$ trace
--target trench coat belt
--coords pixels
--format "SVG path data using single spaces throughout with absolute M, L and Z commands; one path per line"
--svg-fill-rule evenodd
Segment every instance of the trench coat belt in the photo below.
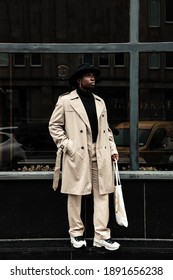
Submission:
M 54 191 L 56 191 L 58 187 L 60 174 L 61 158 L 61 156 L 63 151 L 64 150 L 60 147 L 57 152 L 55 166 L 53 178 L 53 184 L 52 186 Z

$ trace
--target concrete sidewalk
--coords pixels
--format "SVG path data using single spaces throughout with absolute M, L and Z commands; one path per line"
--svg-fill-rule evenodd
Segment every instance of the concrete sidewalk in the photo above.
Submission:
M 117 240 L 121 245 L 120 249 L 116 251 L 109 251 L 103 248 L 94 248 L 92 245 L 92 239 L 87 239 L 87 248 L 75 249 L 71 247 L 69 239 L 50 239 L 22 239 L 0 240 L 0 259 L 3 260 L 22 260 L 27 260 L 31 259 L 38 260 L 50 260 L 48 259 L 57 260 L 79 260 L 77 259 L 84 260 L 90 259 L 97 260 L 111 260 L 115 259 L 120 260 L 132 260 L 136 259 L 141 260 L 148 260 L 152 259 L 159 260 L 173 260 L 173 240 L 139 240 L 125 239 Z

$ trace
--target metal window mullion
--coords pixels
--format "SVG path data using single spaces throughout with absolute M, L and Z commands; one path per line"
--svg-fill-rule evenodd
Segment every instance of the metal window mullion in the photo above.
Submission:
M 65 44 L 57 43 L 4 43 L 0 43 L 0 52 L 5 53 L 42 53 L 95 53 L 116 53 L 120 52 L 121 53 L 126 52 L 128 53 L 135 50 L 141 52 L 156 52 L 169 51 L 173 51 L 173 42 L 134 42 L 130 43 L 94 43 L 87 44 L 85 43 L 63 43 Z
M 138 170 L 139 168 L 139 157 L 138 132 L 139 110 L 139 93 L 138 95 L 139 89 L 138 91 L 139 85 L 139 51 L 138 47 L 133 49 L 132 49 L 130 53 L 130 166 L 131 170 Z M 130 0 L 130 44 L 134 44 L 134 46 L 138 46 L 139 40 L 139 0 Z
M 131 170 L 138 170 L 139 168 L 139 155 L 138 134 L 138 130 L 139 110 L 139 96 L 138 92 L 139 76 L 139 52 L 137 51 L 133 51 L 135 52 L 131 52 L 130 67 L 130 164 Z

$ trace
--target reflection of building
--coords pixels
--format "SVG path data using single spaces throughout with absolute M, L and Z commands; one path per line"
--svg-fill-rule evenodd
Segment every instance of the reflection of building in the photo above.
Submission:
M 102 71 L 101 81 L 98 85 L 100 93 L 107 103 L 110 121 L 126 121 L 129 117 L 129 53 L 115 53 L 57 54 L 41 53 L 23 53 L 17 52 L 12 54 L 0 53 L 0 84 L 1 90 L 0 95 L 1 109 L 1 124 L 5 125 L 10 122 L 17 123 L 37 119 L 48 119 L 58 95 L 69 89 L 67 80 L 70 73 L 75 66 L 85 61 L 100 67 Z M 84 3 L 80 5 L 69 0 L 58 3 L 54 0 L 48 6 L 36 2 L 25 1 L 25 5 L 18 5 L 10 1 L 10 5 L 4 0 L 0 12 L 4 24 L 0 26 L 0 42 L 36 42 L 51 43 L 56 42 L 60 43 L 79 42 L 101 43 L 114 42 L 120 43 L 129 41 L 129 1 L 123 0 L 119 3 L 115 1 L 97 1 Z M 173 71 L 173 52 L 153 53 L 140 53 L 140 119 L 172 119 L 173 87 L 172 81 Z M 172 41 L 172 33 L 173 17 L 170 12 L 173 7 L 172 1 L 160 0 L 154 1 L 140 1 L 140 42 Z M 96 9 L 103 4 L 104 9 Z M 90 14 L 86 13 L 90 7 Z

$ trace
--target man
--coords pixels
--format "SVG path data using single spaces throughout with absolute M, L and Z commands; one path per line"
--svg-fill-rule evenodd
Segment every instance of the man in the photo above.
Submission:
M 71 243 L 76 249 L 87 245 L 83 235 L 85 227 L 81 218 L 81 204 L 83 195 L 93 194 L 94 208 L 93 220 L 94 226 L 94 237 L 93 246 L 100 247 L 104 247 L 109 250 L 114 250 L 118 249 L 120 245 L 112 240 L 110 230 L 107 226 L 109 219 L 109 194 L 114 192 L 114 178 L 112 168 L 113 161 L 118 160 L 118 154 L 112 132 L 108 126 L 107 117 L 107 113 L 104 101 L 92 92 L 95 92 L 96 79 L 100 74 L 100 70 L 96 68 L 92 67 L 88 64 L 81 64 L 71 76 L 69 80 L 70 85 L 75 89 L 69 93 L 60 96 L 52 115 L 49 124 L 49 130 L 52 137 L 57 146 L 58 150 L 63 152 L 62 163 L 62 181 L 61 192 L 68 194 L 68 201 L 67 205 L 69 226 L 69 231 Z

